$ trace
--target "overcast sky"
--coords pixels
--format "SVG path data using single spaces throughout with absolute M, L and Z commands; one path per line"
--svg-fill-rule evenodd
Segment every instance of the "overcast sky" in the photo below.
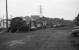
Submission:
M 9 15 L 8 13 L 9 17 L 12 16 L 21 16 L 34 15 L 39 15 L 40 5 L 41 4 L 42 5 L 42 9 L 43 15 L 47 17 L 58 18 L 70 19 L 71 20 L 75 18 L 79 12 L 79 0 L 8 0 L 8 7 Z M 4 15 L 5 17 L 5 1 L 7 0 L 0 0 L 0 18 Z

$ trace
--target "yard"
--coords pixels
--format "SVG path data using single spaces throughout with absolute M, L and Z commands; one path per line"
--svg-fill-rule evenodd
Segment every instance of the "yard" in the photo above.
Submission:
M 69 28 L 49 28 L 47 29 L 39 30 L 26 33 L 4 33 L 0 34 L 0 50 L 76 50 L 76 47 L 72 46 L 76 44 L 76 40 L 78 44 L 79 38 L 78 40 L 78 36 L 77 38 L 71 36 L 71 30 L 73 29 Z M 79 47 L 78 45 L 77 47 Z

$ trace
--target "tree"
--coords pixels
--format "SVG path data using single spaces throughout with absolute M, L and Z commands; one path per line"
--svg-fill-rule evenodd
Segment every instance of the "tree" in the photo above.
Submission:
M 78 14 L 74 21 L 76 25 L 78 25 L 79 27 L 79 14 Z
M 11 30 L 11 32 L 16 32 L 17 30 L 22 31 L 27 31 L 29 27 L 28 26 L 26 23 L 26 21 L 24 21 L 22 17 L 16 17 L 12 19 L 11 22 L 9 30 Z

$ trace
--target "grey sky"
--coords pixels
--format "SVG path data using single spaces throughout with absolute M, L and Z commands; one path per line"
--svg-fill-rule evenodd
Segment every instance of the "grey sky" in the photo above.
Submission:
M 43 15 L 47 17 L 52 17 L 53 18 L 57 17 L 60 18 L 71 19 L 71 20 L 75 18 L 79 12 L 79 0 L 8 0 L 8 6 L 9 16 L 12 16 L 10 15 L 15 16 L 22 16 L 33 15 L 37 14 L 35 15 L 39 14 L 39 9 L 40 3 L 42 5 Z M 4 14 L 5 17 L 5 0 L 0 0 L 0 16 L 1 18 Z

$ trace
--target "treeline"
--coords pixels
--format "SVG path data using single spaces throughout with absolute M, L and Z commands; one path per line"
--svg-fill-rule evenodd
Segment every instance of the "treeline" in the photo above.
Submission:
M 75 25 L 79 26 L 79 13 L 76 18 L 75 16 L 75 19 L 73 21 L 73 25 Z
M 25 17 L 16 17 L 11 19 L 10 25 L 8 29 L 8 32 L 26 32 L 35 30 L 42 29 L 51 28 L 59 26 L 59 27 L 63 27 L 68 25 L 72 25 L 72 21 L 62 19 L 56 18 L 48 18 L 43 16 L 43 17 L 36 16 L 32 16 L 32 17 L 27 16 Z

